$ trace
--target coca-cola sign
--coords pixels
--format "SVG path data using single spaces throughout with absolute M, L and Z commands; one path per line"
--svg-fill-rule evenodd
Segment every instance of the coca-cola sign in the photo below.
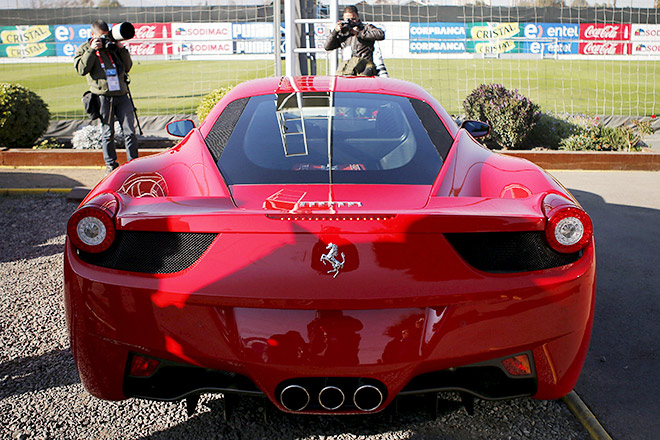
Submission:
M 592 55 L 622 55 L 630 53 L 630 43 L 600 42 L 587 42 L 585 43 L 580 43 L 579 50 L 579 54 Z
M 631 32 L 631 24 L 606 24 L 599 23 L 595 24 L 580 24 L 580 39 L 585 40 L 614 40 L 625 41 L 630 40 Z
M 170 23 L 134 23 L 135 29 L 135 36 L 132 40 L 146 40 L 163 39 L 167 39 L 171 37 L 171 27 Z
M 125 42 L 124 45 L 128 50 L 131 56 L 142 56 L 163 55 L 171 53 L 171 43 L 162 43 L 142 42 L 131 40 L 132 41 Z

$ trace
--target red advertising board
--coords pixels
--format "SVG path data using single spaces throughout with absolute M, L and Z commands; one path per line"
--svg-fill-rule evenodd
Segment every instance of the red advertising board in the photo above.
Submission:
M 625 41 L 630 40 L 631 32 L 631 24 L 607 24 L 599 23 L 595 24 L 591 23 L 580 24 L 580 40 L 614 40 Z
M 171 43 L 167 43 L 157 40 L 167 39 L 171 37 L 171 23 L 132 23 L 135 27 L 135 38 L 123 42 L 124 46 L 129 50 L 131 56 L 144 56 L 172 54 Z
M 579 53 L 586 55 L 622 55 L 631 53 L 630 43 L 620 43 L 604 41 L 598 41 L 594 42 L 584 42 L 579 44 Z
M 157 39 L 170 38 L 172 34 L 171 31 L 171 23 L 134 23 L 135 29 L 135 36 L 133 40 L 150 40 Z
M 141 56 L 158 55 L 171 54 L 172 52 L 171 48 L 173 44 L 169 43 L 157 43 L 142 41 L 144 42 L 137 41 L 133 40 L 127 41 L 122 44 L 128 49 L 131 56 Z

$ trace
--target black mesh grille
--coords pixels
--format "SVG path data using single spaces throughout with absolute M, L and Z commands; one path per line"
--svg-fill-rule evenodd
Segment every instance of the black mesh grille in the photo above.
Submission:
M 447 239 L 461 256 L 465 260 L 472 266 L 482 271 L 489 272 L 521 272 L 545 269 L 566 265 L 577 261 L 583 252 L 567 254 L 558 253 L 549 247 L 542 231 L 522 232 L 470 233 L 459 233 L 445 234 Z
M 185 269 L 198 260 L 217 235 L 213 233 L 186 233 L 164 232 L 126 231 L 118 231 L 114 244 L 107 250 L 97 254 L 87 253 L 79 251 L 80 258 L 87 263 L 113 269 L 145 273 L 173 273 Z
M 217 163 L 233 131 L 235 126 L 250 98 L 242 98 L 234 101 L 228 104 L 216 121 L 206 138 L 206 142 L 213 159 Z

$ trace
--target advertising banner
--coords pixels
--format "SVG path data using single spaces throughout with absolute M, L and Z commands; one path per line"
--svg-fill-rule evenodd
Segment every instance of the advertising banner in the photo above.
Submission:
M 0 57 L 23 58 L 43 56 L 55 56 L 56 54 L 54 39 L 51 26 L 45 25 L 37 25 L 33 26 L 8 26 L 0 27 Z
M 580 38 L 580 28 L 579 24 L 544 23 L 529 23 L 524 25 L 523 30 L 523 36 L 526 38 L 536 39 L 541 38 L 555 38 L 560 41 L 565 40 L 576 40 Z
M 631 31 L 631 40 L 636 41 L 660 41 L 660 25 L 654 24 L 649 25 L 637 24 L 633 24 Z
M 181 43 L 173 45 L 173 53 L 176 55 L 226 55 L 233 54 L 233 41 L 190 41 L 192 42 Z
M 633 43 L 632 54 L 635 55 L 660 55 L 660 41 L 653 42 Z
M 274 53 L 273 43 L 274 33 L 274 27 L 273 23 L 232 23 L 232 36 L 234 40 L 234 53 L 239 54 L 267 54 Z
M 236 54 L 270 54 L 274 53 L 274 46 L 272 36 L 270 40 L 264 39 L 266 40 L 248 39 L 236 40 L 233 42 L 234 52 Z
M 552 56 L 553 55 L 578 54 L 579 50 L 579 46 L 577 42 L 580 36 L 580 28 L 578 24 L 542 23 L 528 23 L 523 26 L 522 33 L 523 37 L 534 41 L 524 42 L 522 49 L 522 53 L 527 53 Z
M 166 55 L 172 53 L 171 49 L 172 45 L 171 43 L 158 43 L 143 41 L 133 39 L 131 40 L 122 42 L 129 52 L 131 56 L 141 56 L 162 55 Z
M 50 26 L 46 25 L 35 25 L 33 26 L 6 26 L 0 27 L 0 42 L 3 44 L 29 44 L 43 42 L 54 42 L 54 37 Z
M 273 39 L 274 35 L 274 23 L 232 23 L 232 38 L 235 39 Z
M 580 39 L 585 40 L 618 40 L 620 41 L 629 40 L 631 36 L 631 24 L 605 24 L 599 23 L 597 24 L 580 24 Z
M 426 41 L 431 40 L 441 40 L 460 39 L 462 40 L 467 38 L 467 31 L 466 27 L 463 23 L 445 22 L 433 22 L 429 23 L 410 23 L 409 36 L 408 36 L 410 40 L 422 40 Z
M 55 56 L 56 54 L 55 43 L 32 43 L 30 44 L 10 45 L 0 44 L 0 57 L 19 58 L 23 58 L 47 56 Z
M 480 22 L 467 24 L 467 38 L 475 40 L 487 40 L 491 41 L 496 40 L 500 40 L 513 37 L 521 37 L 521 31 L 520 24 L 514 22 L 502 23 Z
M 597 42 L 584 42 L 579 44 L 579 53 L 586 55 L 621 55 L 630 54 L 631 50 L 629 43 L 620 43 L 604 41 L 599 41 Z
M 143 40 L 166 39 L 172 35 L 170 23 L 133 23 L 135 30 L 135 37 L 129 41 L 133 42 L 136 40 Z
M 508 39 L 521 36 L 521 28 L 519 23 L 511 22 L 504 23 L 476 22 L 467 25 L 467 51 L 473 53 L 477 53 L 486 55 L 491 54 L 518 53 L 523 49 L 521 43 Z
M 79 24 L 77 25 L 57 25 L 53 26 L 53 32 L 56 44 L 56 56 L 62 56 L 73 57 L 76 51 L 81 44 L 91 38 L 91 26 Z
M 411 40 L 409 43 L 409 49 L 410 53 L 464 53 L 467 51 L 466 40 L 428 40 L 424 41 L 420 40 Z
M 171 26 L 172 34 L 172 38 L 176 40 L 195 41 L 228 41 L 232 40 L 232 23 L 172 23 Z
M 471 53 L 475 53 L 487 55 L 492 54 L 497 54 L 520 53 L 522 50 L 522 44 L 523 43 L 507 39 L 496 41 L 479 41 L 467 40 L 467 51 Z
M 171 23 L 132 23 L 135 27 L 135 37 L 130 40 L 121 42 L 129 51 L 132 56 L 141 56 L 166 55 L 171 53 L 172 44 L 163 42 L 158 40 L 170 38 L 172 36 Z
M 522 51 L 524 53 L 528 53 L 542 55 L 556 55 L 579 54 L 579 45 L 577 41 L 573 42 L 569 40 L 565 40 L 563 41 L 552 42 L 544 41 L 523 42 Z

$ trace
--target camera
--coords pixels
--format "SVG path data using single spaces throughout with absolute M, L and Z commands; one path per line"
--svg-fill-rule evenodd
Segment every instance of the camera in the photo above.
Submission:
M 114 25 L 109 33 L 102 35 L 98 37 L 101 42 L 103 48 L 109 50 L 113 50 L 117 48 L 116 42 L 119 41 L 129 40 L 135 36 L 135 29 L 133 24 L 129 22 L 124 22 L 119 24 Z
M 114 49 L 116 46 L 116 42 L 108 35 L 102 35 L 98 37 L 98 38 L 101 43 L 103 48 L 110 50 Z
M 355 27 L 359 27 L 357 28 L 362 29 L 364 26 L 360 21 L 351 19 L 345 19 L 341 21 L 341 33 L 344 34 L 348 34 Z

